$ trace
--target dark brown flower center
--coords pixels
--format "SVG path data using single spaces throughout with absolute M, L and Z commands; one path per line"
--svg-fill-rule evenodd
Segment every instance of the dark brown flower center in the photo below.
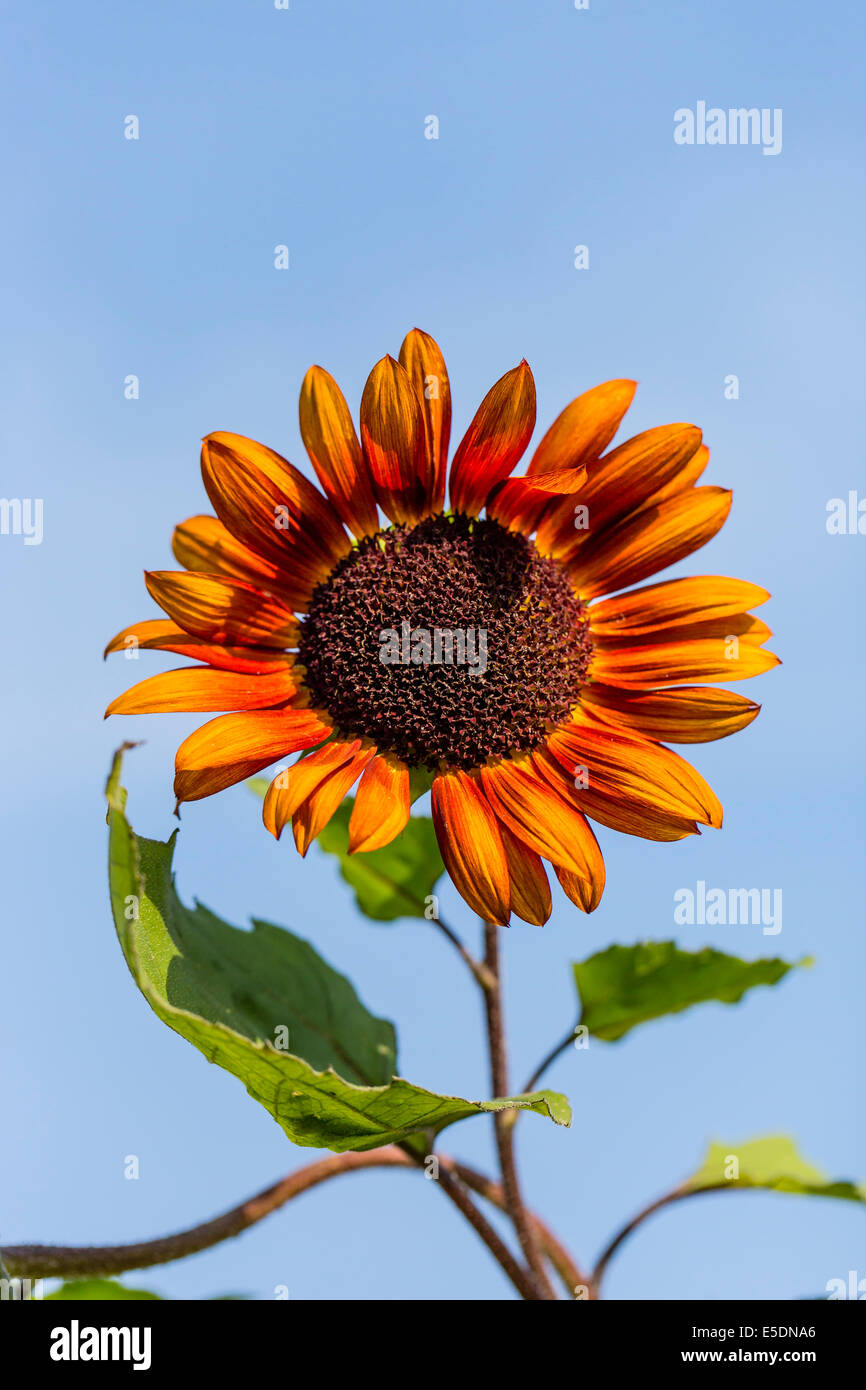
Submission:
M 434 516 L 412 526 L 395 526 L 359 543 L 315 590 L 301 633 L 299 657 L 313 704 L 327 710 L 343 734 L 365 735 L 412 766 L 475 768 L 488 758 L 540 746 L 550 725 L 563 720 L 575 704 L 592 652 L 585 609 L 556 563 L 540 555 L 532 542 L 492 521 L 459 516 Z

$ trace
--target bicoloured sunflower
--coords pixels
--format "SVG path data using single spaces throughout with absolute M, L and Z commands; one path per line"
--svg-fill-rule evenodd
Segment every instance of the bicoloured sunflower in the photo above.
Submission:
M 324 368 L 310 367 L 300 393 L 300 429 L 322 491 L 270 447 L 221 431 L 203 440 L 201 472 L 215 515 L 194 516 L 175 528 L 172 546 L 181 571 L 146 573 L 146 586 L 167 617 L 139 622 L 112 639 L 107 652 L 143 647 L 183 654 L 198 663 L 145 679 L 112 703 L 107 713 L 221 712 L 186 739 L 177 752 L 175 787 L 178 804 L 212 795 L 297 752 L 302 755 L 274 778 L 264 802 L 264 825 L 278 838 L 289 820 L 302 856 L 357 782 L 349 829 L 351 853 L 366 853 L 390 843 L 407 825 L 414 788 L 430 784 L 434 825 L 446 869 L 465 902 L 486 921 L 545 923 L 552 908 L 546 860 L 570 899 L 586 913 L 598 906 L 604 886 L 604 862 L 589 821 L 652 840 L 673 841 L 722 823 L 722 806 L 704 778 L 665 744 L 713 741 L 745 727 L 759 711 L 757 703 L 708 683 L 754 676 L 778 664 L 764 648 L 770 629 L 747 611 L 770 597 L 754 583 L 716 576 L 676 579 L 630 589 L 706 544 L 726 521 L 731 493 L 698 483 L 709 457 L 698 428 L 681 423 L 650 429 L 607 451 L 635 394 L 634 381 L 610 380 L 573 400 L 546 431 L 521 478 L 512 476 L 536 426 L 535 386 L 525 361 L 501 378 L 483 400 L 447 469 L 452 400 L 444 360 L 433 338 L 417 329 L 369 374 L 360 405 L 360 440 L 343 394 Z

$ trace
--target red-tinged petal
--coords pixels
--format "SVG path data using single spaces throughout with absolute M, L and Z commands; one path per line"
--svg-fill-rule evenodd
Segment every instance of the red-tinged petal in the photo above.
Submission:
M 435 832 L 446 868 L 458 891 L 472 910 L 486 922 L 507 926 L 510 913 L 510 894 L 508 864 L 497 820 L 478 784 L 468 774 L 458 771 L 438 775 L 433 782 L 431 799 Z
M 604 532 L 608 527 L 616 525 L 644 507 L 667 482 L 678 477 L 701 446 L 701 430 L 690 424 L 674 424 L 650 429 L 626 441 L 590 468 L 586 486 L 577 499 L 588 508 L 588 528 L 571 531 L 570 548 L 561 553 L 565 559 Z
M 634 396 L 636 382 L 624 378 L 606 382 L 580 395 L 561 412 L 541 440 L 530 461 L 528 473 L 540 485 L 552 492 L 572 492 L 580 482 L 580 472 L 601 454 L 613 438 Z
M 696 643 L 709 644 L 717 643 L 725 647 L 724 657 L 735 659 L 739 643 L 760 648 L 772 635 L 772 631 L 764 621 L 749 613 L 736 613 L 705 620 L 660 627 L 635 635 L 606 636 L 593 634 L 593 640 L 599 658 L 614 660 L 625 652 L 648 649 L 653 647 L 670 649 L 671 656 L 675 648 Z M 659 652 L 658 661 L 663 660 Z
M 590 798 L 597 793 L 604 793 L 688 820 L 703 822 L 717 828 L 722 822 L 722 808 L 711 788 L 689 763 L 671 750 L 651 741 L 604 726 L 581 710 L 570 723 L 557 727 L 548 740 L 548 751 L 572 776 L 570 792 L 578 805 L 587 802 L 587 814 L 596 814 L 589 807 Z M 576 769 L 585 775 L 574 778 Z
M 349 853 L 366 852 L 381 848 L 392 842 L 405 828 L 410 816 L 410 782 L 408 767 L 392 754 L 380 754 L 372 759 L 365 769 L 357 790 L 349 824 Z
M 265 674 L 293 665 L 294 658 L 284 652 L 262 648 L 223 646 L 219 644 L 209 644 L 191 635 L 168 619 L 152 619 L 133 624 L 116 635 L 106 647 L 104 656 L 123 650 L 132 660 L 139 649 L 162 650 L 186 656 L 224 670 L 250 674 Z
M 536 529 L 550 502 L 549 496 L 535 488 L 523 477 L 505 479 L 495 487 L 488 498 L 486 506 L 487 515 L 497 521 L 508 530 L 519 532 L 528 537 Z
M 334 378 L 324 368 L 314 365 L 307 371 L 302 385 L 299 404 L 300 432 L 320 484 L 342 520 L 357 538 L 374 534 L 379 528 L 378 513 L 371 483 L 347 403 Z
M 144 576 L 147 590 L 171 619 L 191 635 L 211 642 L 282 649 L 294 646 L 298 641 L 299 627 L 293 612 L 277 599 L 246 583 L 211 574 L 182 572 L 149 572 Z
M 550 887 L 541 857 L 508 829 L 504 822 L 500 822 L 499 828 L 508 863 L 512 911 L 524 921 L 532 925 L 543 926 L 550 916 L 552 904 Z
M 414 327 L 407 335 L 400 349 L 399 360 L 411 379 L 422 406 L 428 454 L 432 471 L 432 509 L 440 512 L 444 503 L 447 467 L 447 458 L 451 424 L 451 398 L 449 381 L 443 355 L 438 345 L 431 336 Z
M 657 505 L 649 506 L 586 542 L 577 553 L 574 562 L 567 567 L 574 586 L 582 598 L 590 598 L 630 586 L 675 563 L 702 546 L 716 534 L 726 520 L 731 504 L 731 491 L 715 487 L 705 486 L 687 491 Z
M 224 714 L 201 726 L 179 748 L 176 757 L 175 793 L 179 804 L 209 796 L 248 778 L 282 757 L 320 743 L 331 735 L 332 727 L 324 715 L 309 709 L 286 709 Z
M 215 669 L 208 666 L 192 666 L 156 674 L 140 682 L 113 701 L 106 710 L 106 716 L 113 714 L 128 715 L 163 712 L 210 712 L 268 708 L 284 704 L 296 695 L 297 687 L 290 670 L 286 668 L 269 675 L 251 675 Z
M 751 723 L 761 706 L 739 694 L 718 688 L 682 687 L 662 692 L 633 691 L 592 682 L 581 690 L 581 704 L 605 722 L 665 743 L 699 743 L 713 741 L 737 732 Z
M 498 818 L 525 844 L 541 856 L 576 873 L 592 885 L 599 871 L 600 855 L 596 841 L 583 816 L 539 775 L 532 758 L 527 754 L 510 761 L 502 761 L 481 771 L 482 786 Z
M 263 820 L 267 829 L 278 839 L 283 829 L 300 805 L 331 772 L 351 760 L 361 747 L 361 740 L 348 741 L 333 738 L 288 768 L 282 769 L 270 784 L 263 806 Z
M 217 517 L 199 515 L 188 519 L 176 527 L 172 539 L 172 550 L 179 563 L 188 571 L 213 573 L 240 580 L 277 595 L 285 601 L 289 607 L 303 606 L 305 591 L 304 586 L 292 586 L 288 575 L 238 541 Z
M 360 412 L 362 446 L 378 504 L 392 522 L 399 523 L 415 523 L 433 509 L 434 477 L 428 452 L 424 416 L 419 398 L 407 371 L 389 355 L 377 363 L 368 377 L 362 397 Z
M 617 650 L 595 649 L 590 669 L 591 680 L 625 688 L 648 688 L 680 685 L 687 682 L 731 681 L 750 678 L 765 673 L 780 664 L 777 656 L 758 645 L 769 637 L 769 629 L 754 618 L 758 632 L 727 636 L 720 634 L 711 639 L 654 643 L 642 646 L 624 647 Z M 729 623 L 732 629 L 736 628 L 736 620 Z
M 304 857 L 311 844 L 329 822 L 339 806 L 375 753 L 375 746 L 357 750 L 349 760 L 333 771 L 316 786 L 299 806 L 292 818 L 293 835 L 298 852 Z
M 770 596 L 766 589 L 745 581 L 719 576 L 700 576 L 671 580 L 644 587 L 593 603 L 589 610 L 590 623 L 594 637 L 634 637 L 657 629 L 668 628 L 742 613 L 767 601 Z
M 523 362 L 500 378 L 485 396 L 454 456 L 450 477 L 450 497 L 453 510 L 477 516 L 485 505 L 488 495 L 495 486 L 508 477 L 525 450 L 534 430 L 536 411 L 535 385 L 528 363 Z
M 580 492 L 574 495 L 552 497 L 548 494 L 539 493 L 545 500 L 545 507 L 538 521 L 535 545 L 541 554 L 558 559 L 573 550 L 575 533 L 587 529 L 589 522 L 588 506 L 583 501 L 583 496 Z
M 204 484 L 218 517 L 238 540 L 278 568 L 291 586 L 307 584 L 309 592 L 350 548 L 350 542 L 334 510 L 318 489 L 284 458 L 260 443 L 228 432 L 214 432 L 203 441 L 201 466 Z
M 655 504 L 684 491 L 694 486 L 705 471 L 709 461 L 710 453 L 709 448 L 703 444 L 696 452 L 680 469 L 673 478 L 662 486 L 648 499 L 648 503 Z
M 565 766 L 548 752 L 541 750 L 533 756 L 539 773 L 558 794 L 587 816 L 611 829 L 654 841 L 671 842 L 700 833 L 696 821 L 690 817 L 673 813 L 652 803 L 648 789 L 641 798 L 632 788 L 627 795 L 623 790 L 603 781 L 597 776 L 590 782 L 586 781 L 585 765 L 578 764 L 567 770 Z
M 596 881 L 591 885 L 583 878 L 557 865 L 553 866 L 557 879 L 566 895 L 582 912 L 589 913 L 594 911 L 600 901 L 604 886 L 604 867 L 602 862 L 602 877 L 600 883 Z

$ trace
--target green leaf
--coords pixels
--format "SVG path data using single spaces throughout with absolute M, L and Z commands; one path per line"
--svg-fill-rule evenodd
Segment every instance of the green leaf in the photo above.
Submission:
M 108 784 L 111 900 L 116 928 L 130 971 L 148 1002 L 163 1022 L 244 1083 L 249 1093 L 269 1111 L 292 1141 L 300 1145 L 358 1151 L 407 1140 L 421 1132 L 434 1133 L 467 1116 L 506 1108 L 534 1110 L 564 1125 L 571 1121 L 566 1099 L 548 1091 L 481 1102 L 436 1094 L 396 1077 L 396 1043 L 392 1024 L 369 1013 L 347 980 L 321 959 L 310 944 L 278 927 L 257 921 L 251 933 L 231 926 L 200 905 L 185 907 L 174 890 L 172 859 L 177 831 L 166 844 L 136 837 L 125 816 L 126 793 L 120 786 L 121 756 L 117 754 Z
M 777 984 L 794 965 L 777 958 L 748 961 L 708 948 L 693 952 L 680 950 L 673 941 L 640 943 L 632 946 L 615 945 L 572 966 L 582 1009 L 580 1022 L 597 1038 L 614 1042 L 637 1025 L 709 1001 L 736 1003 L 750 987 Z M 806 966 L 812 962 L 806 958 L 797 964 Z
M 45 1301 L 58 1300 L 62 1301 L 131 1300 L 161 1300 L 161 1295 L 145 1290 L 130 1288 L 114 1280 L 95 1278 L 91 1279 L 65 1282 L 61 1287 L 45 1297 Z
M 348 855 L 348 826 L 355 798 L 347 797 L 316 841 L 320 848 L 338 859 L 342 878 L 353 888 L 358 909 L 374 921 L 391 921 L 407 917 L 423 917 L 435 885 L 444 870 L 431 817 L 412 816 L 400 836 L 382 849 Z M 254 778 L 247 784 L 256 795 L 264 796 L 269 786 L 268 779 Z M 422 772 L 413 786 L 414 799 L 428 789 L 429 781 Z
M 380 921 L 391 921 L 404 917 L 423 917 L 435 885 L 444 870 L 431 817 L 412 816 L 402 833 L 388 845 L 378 850 L 348 855 L 348 824 L 354 802 L 354 798 L 347 798 L 317 839 L 321 849 L 337 857 L 342 878 L 353 888 L 357 905 L 367 917 Z
M 757 1188 L 781 1192 L 839 1198 L 859 1202 L 866 1202 L 866 1185 L 846 1180 L 831 1180 L 804 1159 L 792 1139 L 784 1134 L 759 1138 L 737 1145 L 711 1143 L 701 1168 L 683 1186 L 683 1191 L 698 1191 L 720 1186 L 735 1188 Z

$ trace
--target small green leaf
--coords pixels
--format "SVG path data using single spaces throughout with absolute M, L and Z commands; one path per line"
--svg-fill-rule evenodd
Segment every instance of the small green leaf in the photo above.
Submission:
M 794 965 L 777 958 L 748 961 L 708 948 L 693 952 L 680 950 L 673 941 L 640 943 L 632 946 L 615 945 L 572 966 L 582 1009 L 580 1021 L 598 1039 L 616 1041 L 638 1024 L 709 1001 L 736 1003 L 751 986 L 776 984 Z M 804 958 L 799 965 L 812 964 Z
M 710 1144 L 702 1166 L 683 1186 L 682 1191 L 698 1191 L 723 1185 L 735 1188 L 757 1188 L 782 1192 L 838 1198 L 866 1203 L 866 1185 L 844 1180 L 831 1180 L 804 1159 L 792 1139 L 784 1134 L 755 1139 L 738 1145 Z
M 108 784 L 111 899 L 116 928 L 130 971 L 148 1002 L 161 1020 L 238 1079 L 298 1145 L 360 1151 L 430 1133 L 471 1115 L 505 1109 L 528 1109 L 566 1125 L 571 1121 L 567 1100 L 549 1091 L 479 1102 L 433 1093 L 395 1076 L 396 1046 L 393 1025 L 368 1013 L 349 982 L 321 959 L 310 944 L 278 927 L 258 922 L 251 933 L 229 925 L 201 906 L 186 908 L 173 889 L 172 860 L 176 834 L 165 844 L 136 837 L 125 816 L 126 793 L 120 785 L 121 754 L 117 754 Z
M 58 1300 L 62 1301 L 131 1300 L 141 1300 L 160 1301 L 162 1296 L 150 1291 L 131 1288 L 113 1280 L 96 1278 L 91 1279 L 65 1282 L 61 1287 L 45 1297 L 45 1301 Z
M 424 916 L 435 884 L 445 871 L 431 818 L 423 815 L 412 816 L 403 832 L 390 844 L 382 849 L 350 855 L 348 851 L 348 826 L 355 799 L 347 796 L 328 824 L 320 833 L 316 842 L 320 849 L 337 857 L 342 878 L 352 887 L 359 910 L 374 921 L 393 921 L 400 918 Z M 411 799 L 415 800 L 428 790 L 432 779 L 422 771 L 413 776 Z M 253 778 L 246 784 L 257 795 L 264 797 L 269 785 L 268 779 Z

